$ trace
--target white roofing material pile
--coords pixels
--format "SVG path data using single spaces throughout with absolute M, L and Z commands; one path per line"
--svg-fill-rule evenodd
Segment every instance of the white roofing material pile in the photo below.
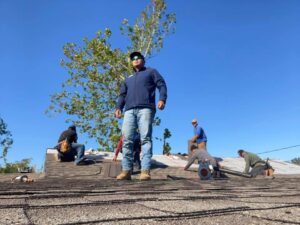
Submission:
M 172 167 L 183 167 L 187 164 L 187 160 L 184 160 L 179 157 L 175 155 L 168 155 L 170 156 L 162 155 L 153 155 L 152 159 L 152 163 L 159 166 L 164 165 Z M 275 170 L 275 174 L 300 174 L 300 166 L 280 160 L 269 160 L 270 164 Z M 220 164 L 226 168 L 237 171 L 243 172 L 245 166 L 245 162 L 243 158 L 229 158 L 221 158 Z M 90 149 L 86 151 L 86 155 L 92 158 L 93 156 L 97 158 L 106 159 L 112 159 L 115 153 L 111 152 L 101 152 Z M 52 149 L 48 149 L 46 153 L 54 153 L 58 151 Z M 119 153 L 118 160 L 122 160 L 122 154 Z M 190 168 L 196 168 L 198 167 L 195 163 Z
M 96 159 L 111 159 L 113 158 L 115 153 L 113 152 L 109 152 L 99 151 L 91 149 L 89 149 L 85 151 L 85 155 L 87 158 Z M 57 150 L 52 148 L 48 148 L 47 150 L 47 154 L 57 154 Z M 120 153 L 118 157 L 118 159 L 122 160 L 122 154 Z
M 275 174 L 300 174 L 300 166 L 280 160 L 269 160 L 269 162 L 271 165 L 275 170 Z M 220 162 L 221 165 L 229 169 L 237 171 L 243 172 L 243 171 L 245 167 L 245 162 L 243 158 L 221 158 L 224 160 Z
M 268 160 L 271 165 L 275 170 L 275 174 L 300 174 L 300 166 L 280 160 Z M 183 160 L 176 156 L 154 155 L 153 158 L 156 161 L 153 163 L 158 163 L 166 165 L 172 167 L 183 167 L 186 165 L 187 161 Z M 220 165 L 232 170 L 243 172 L 245 167 L 245 162 L 243 158 L 221 158 Z M 192 167 L 197 168 L 197 165 L 193 164 Z
M 219 162 L 221 166 L 225 166 L 223 167 L 236 171 L 243 172 L 243 171 L 245 167 L 245 162 L 243 158 L 222 158 L 222 161 Z
M 172 167 L 185 167 L 185 166 L 187 163 L 187 161 L 182 159 L 179 157 L 175 155 L 168 155 L 170 156 L 162 155 L 153 155 L 152 159 L 152 163 L 158 165 L 166 165 Z M 198 166 L 194 164 L 190 167 L 193 168 L 197 168 Z
M 275 170 L 275 173 L 282 174 L 300 174 L 300 166 L 280 160 L 269 160 L 270 163 Z

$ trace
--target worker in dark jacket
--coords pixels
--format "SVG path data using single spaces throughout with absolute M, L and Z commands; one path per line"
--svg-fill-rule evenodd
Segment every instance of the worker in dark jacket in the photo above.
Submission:
M 58 143 L 61 143 L 62 141 L 67 139 L 67 140 L 70 145 L 70 151 L 66 153 L 62 153 L 60 150 L 60 144 L 57 145 L 56 148 L 58 151 L 58 158 L 62 161 L 71 161 L 75 160 L 75 164 L 78 165 L 84 164 L 84 159 L 85 146 L 82 144 L 78 144 L 77 141 L 78 138 L 75 125 L 70 125 L 67 130 L 63 131 L 59 138 Z M 75 158 L 76 155 L 76 160 Z
M 139 132 L 136 132 L 134 139 L 133 150 L 133 171 L 137 171 L 141 170 L 141 159 L 140 161 L 141 145 L 140 136 Z
M 244 159 L 246 163 L 244 171 L 244 173 L 252 175 L 251 176 L 251 177 L 255 177 L 258 175 L 264 175 L 264 172 L 267 168 L 268 170 L 269 165 L 263 160 L 258 156 L 255 154 L 245 151 L 241 149 L 242 150 L 238 150 L 238 153 L 240 157 L 244 158 Z M 250 168 L 252 168 L 250 172 L 249 173 Z
M 135 135 L 133 147 L 133 170 L 131 171 L 139 171 L 141 168 L 141 162 L 140 157 L 141 149 L 141 145 L 139 132 L 138 131 Z M 113 158 L 113 161 L 116 161 L 118 156 L 119 152 L 122 152 L 123 136 L 119 139 L 117 146 L 116 151 L 115 149 L 115 154 Z
M 155 92 L 157 88 L 160 94 L 157 106 L 158 109 L 163 110 L 165 106 L 167 97 L 167 88 L 164 80 L 157 70 L 145 66 L 145 60 L 143 55 L 139 52 L 134 52 L 129 55 L 134 72 L 131 76 L 127 77 L 121 87 L 115 114 L 116 118 L 121 118 L 123 110 L 124 108 L 124 119 L 122 129 L 122 133 L 124 137 L 122 149 L 123 158 L 122 163 L 122 173 L 116 178 L 120 180 L 131 179 L 131 170 L 133 162 L 133 152 L 134 138 L 136 130 L 138 127 L 140 134 L 142 152 L 140 180 L 151 180 L 150 172 L 152 153 L 152 125 L 156 110 L 155 101 Z

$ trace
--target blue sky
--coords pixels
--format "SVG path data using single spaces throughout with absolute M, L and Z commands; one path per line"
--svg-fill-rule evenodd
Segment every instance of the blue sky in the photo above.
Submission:
M 197 0 L 181 1 L 167 1 L 169 10 L 177 14 L 176 34 L 166 38 L 164 47 L 158 55 L 147 61 L 147 65 L 158 69 L 167 81 L 169 96 L 166 109 L 157 113 L 163 121 L 160 127 L 154 129 L 154 136 L 161 136 L 164 128 L 169 128 L 172 134 L 170 141 L 173 153 L 187 152 L 187 141 L 193 134 L 191 120 L 196 117 L 208 136 L 208 149 L 213 156 L 236 157 L 236 151 L 241 148 L 254 152 L 260 152 L 288 146 L 300 144 L 300 41 L 300 0 L 250 0 L 246 1 L 230 0 L 225 1 L 219 0 L 209 1 Z M 15 141 L 9 152 L 8 160 L 13 161 L 25 158 L 33 158 L 33 162 L 39 169 L 43 164 L 46 148 L 55 145 L 59 135 L 68 125 L 64 122 L 67 116 L 63 114 L 49 118 L 44 113 L 50 102 L 50 95 L 60 90 L 60 85 L 67 77 L 67 72 L 58 64 L 63 56 L 62 46 L 68 42 L 81 43 L 84 37 L 93 38 L 97 31 L 109 27 L 113 32 L 112 47 L 122 47 L 125 39 L 120 34 L 118 29 L 123 18 L 128 18 L 131 23 L 149 1 L 142 0 L 138 1 L 120 0 L 111 1 L 55 0 L 27 0 L 0 0 L 0 57 L 1 77 L 0 100 L 0 115 L 6 121 Z M 286 160 L 300 156 L 299 147 L 260 156 Z M 79 142 L 86 143 L 87 148 L 96 148 L 94 141 L 88 139 L 83 135 L 79 135 Z M 155 141 L 153 153 L 158 154 L 162 152 L 161 142 Z

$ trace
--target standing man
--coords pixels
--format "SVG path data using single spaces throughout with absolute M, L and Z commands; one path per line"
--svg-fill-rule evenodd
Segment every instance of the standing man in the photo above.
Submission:
M 145 60 L 143 55 L 139 52 L 131 52 L 130 58 L 134 72 L 132 75 L 125 79 L 124 83 L 122 84 L 115 114 L 116 118 L 121 118 L 123 109 L 124 107 L 124 119 L 122 128 L 123 140 L 122 152 L 123 156 L 122 165 L 122 170 L 121 174 L 117 176 L 117 179 L 122 180 L 131 180 L 131 170 L 133 163 L 133 153 L 134 137 L 138 127 L 140 134 L 142 152 L 140 180 L 151 180 L 150 172 L 152 153 L 152 125 L 156 110 L 155 103 L 155 90 L 158 89 L 160 94 L 157 106 L 158 109 L 163 110 L 165 106 L 167 97 L 167 88 L 164 80 L 157 70 L 145 66 Z
M 191 139 L 191 142 L 196 143 L 197 143 L 198 150 L 199 149 L 206 150 L 207 140 L 206 134 L 205 133 L 203 129 L 203 128 L 198 125 L 198 121 L 195 119 L 193 119 L 192 122 L 192 124 L 194 128 L 194 135 Z

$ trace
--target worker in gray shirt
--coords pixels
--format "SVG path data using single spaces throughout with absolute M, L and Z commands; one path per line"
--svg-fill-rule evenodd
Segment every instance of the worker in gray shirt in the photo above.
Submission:
M 244 173 L 252 175 L 251 176 L 251 177 L 255 177 L 258 175 L 263 175 L 265 170 L 269 169 L 269 166 L 272 170 L 273 168 L 269 165 L 257 155 L 240 149 L 239 151 L 238 149 L 238 153 L 240 157 L 244 158 L 246 164 L 245 166 Z M 251 170 L 250 172 L 250 168 L 252 168 Z
M 191 158 L 189 160 L 187 164 L 184 168 L 184 170 L 188 170 L 188 169 L 193 163 L 197 158 L 199 162 L 208 162 L 213 166 L 214 170 L 218 170 L 218 164 L 216 160 L 206 151 L 202 149 L 197 149 L 196 145 L 191 147 L 192 153 L 193 153 Z

